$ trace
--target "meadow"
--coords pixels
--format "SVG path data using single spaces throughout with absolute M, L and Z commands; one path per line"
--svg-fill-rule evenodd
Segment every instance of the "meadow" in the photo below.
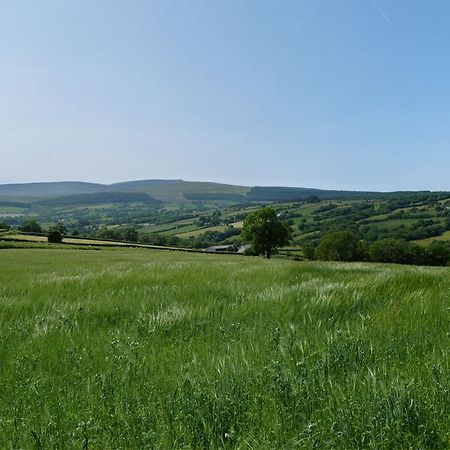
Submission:
M 325 263 L 133 249 L 86 250 L 51 248 L 1 249 L 0 259 L 0 448 L 239 448 L 244 449 L 295 448 L 450 448 L 450 269 L 356 263 Z

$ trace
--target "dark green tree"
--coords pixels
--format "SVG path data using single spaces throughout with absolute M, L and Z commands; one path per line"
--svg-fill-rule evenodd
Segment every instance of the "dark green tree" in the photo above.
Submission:
M 62 235 L 66 234 L 67 232 L 66 226 L 65 226 L 64 222 L 59 222 L 51 228 L 58 230 L 61 234 Z
M 120 234 L 118 230 L 114 228 L 109 228 L 105 225 L 101 225 L 103 226 L 100 226 L 97 232 L 97 237 L 103 239 L 107 239 L 120 240 L 121 238 Z
M 42 228 L 36 220 L 32 218 L 27 218 L 23 220 L 21 225 L 20 228 L 21 231 L 33 233 L 33 232 L 40 233 L 42 232 Z
M 319 260 L 342 261 L 360 261 L 366 259 L 366 252 L 364 243 L 361 240 L 356 234 L 349 231 L 337 231 L 324 235 L 321 239 L 316 251 L 316 256 Z
M 258 254 L 270 258 L 274 251 L 279 247 L 285 245 L 290 241 L 292 232 L 291 227 L 284 222 L 280 221 L 274 209 L 269 207 L 264 207 L 248 215 L 244 222 L 242 232 L 242 238 L 246 241 L 252 244 L 254 251 Z
M 320 202 L 320 198 L 316 195 L 310 195 L 312 196 L 308 196 L 305 200 L 306 203 L 316 203 Z
M 450 264 L 450 243 L 446 241 L 442 241 L 434 240 L 426 249 L 426 256 L 427 264 L 431 265 L 444 266 Z
M 47 238 L 49 243 L 61 243 L 62 241 L 62 235 L 58 228 L 54 227 L 52 228 L 50 228 L 47 233 Z
M 306 242 L 306 243 L 302 245 L 303 254 L 306 259 L 310 260 L 314 260 L 315 258 L 315 252 L 316 248 L 314 246 L 311 242 Z
M 138 241 L 138 231 L 133 226 L 129 226 L 124 229 L 124 240 L 130 242 L 134 242 Z
M 424 248 L 416 244 L 401 239 L 387 238 L 372 243 L 369 249 L 370 261 L 386 263 L 411 264 L 424 264 L 426 261 L 426 252 Z

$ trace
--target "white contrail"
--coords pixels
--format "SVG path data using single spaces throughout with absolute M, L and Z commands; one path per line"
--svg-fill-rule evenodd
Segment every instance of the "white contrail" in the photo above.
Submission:
M 376 1 L 377 0 L 371 0 L 372 3 L 386 21 L 387 23 L 391 24 L 392 22 L 385 12 L 383 10 L 378 4 Z

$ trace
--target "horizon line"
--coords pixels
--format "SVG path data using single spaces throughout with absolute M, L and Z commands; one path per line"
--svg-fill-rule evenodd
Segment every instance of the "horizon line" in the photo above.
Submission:
M 276 188 L 309 189 L 327 191 L 350 192 L 379 193 L 391 193 L 426 192 L 450 192 L 450 190 L 443 189 L 439 190 L 425 189 L 395 189 L 387 190 L 344 188 L 329 188 L 305 186 L 286 185 L 276 184 L 254 184 L 250 185 L 244 184 L 236 184 L 228 182 L 212 181 L 187 180 L 183 178 L 144 178 L 140 179 L 129 179 L 120 181 L 116 181 L 111 183 L 95 181 L 84 181 L 79 179 L 65 180 L 30 181 L 0 183 L 0 186 L 13 186 L 20 185 L 41 184 L 74 183 L 91 184 L 105 186 L 111 186 L 128 183 L 153 181 L 172 182 L 203 183 L 217 184 L 252 188 L 255 187 L 265 187 Z

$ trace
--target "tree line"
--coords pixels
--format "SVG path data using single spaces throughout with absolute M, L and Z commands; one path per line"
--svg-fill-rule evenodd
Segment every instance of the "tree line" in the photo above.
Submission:
M 337 231 L 325 235 L 321 238 L 317 248 L 308 243 L 304 249 L 305 256 L 309 259 L 336 261 L 367 261 L 385 263 L 391 263 L 421 265 L 445 266 L 450 263 L 450 242 L 444 241 L 434 240 L 427 246 L 422 246 L 418 244 L 401 239 L 391 238 L 382 239 L 369 244 L 358 236 L 357 234 L 350 231 Z

